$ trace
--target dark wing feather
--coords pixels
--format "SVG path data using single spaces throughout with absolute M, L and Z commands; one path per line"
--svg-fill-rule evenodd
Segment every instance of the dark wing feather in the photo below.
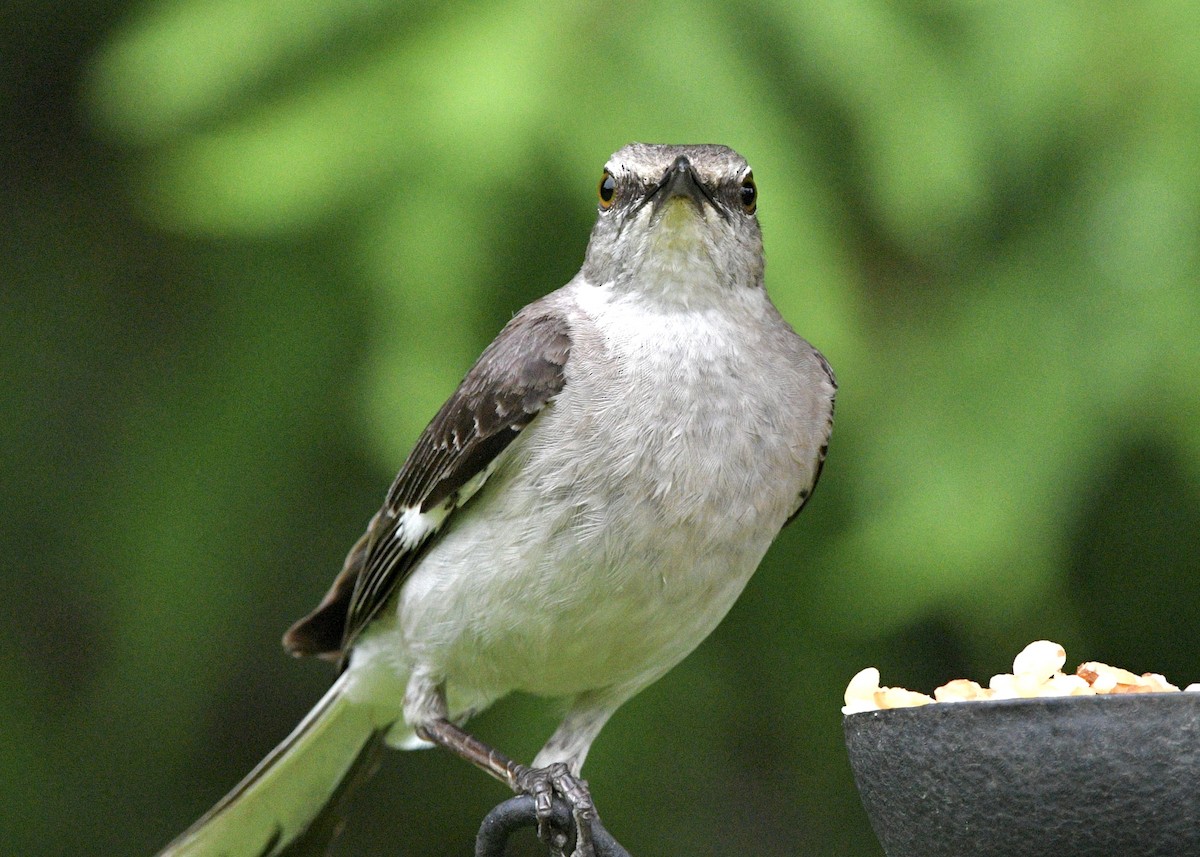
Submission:
M 397 537 L 401 516 L 407 511 L 452 513 L 480 487 L 489 466 L 564 386 L 564 369 L 571 345 L 566 319 L 535 305 L 516 315 L 484 352 L 422 434 L 387 495 L 386 502 L 348 556 L 342 570 L 320 605 L 288 630 L 283 643 L 292 654 L 338 657 L 346 653 L 356 636 L 390 598 L 437 534 L 434 529 L 413 543 Z

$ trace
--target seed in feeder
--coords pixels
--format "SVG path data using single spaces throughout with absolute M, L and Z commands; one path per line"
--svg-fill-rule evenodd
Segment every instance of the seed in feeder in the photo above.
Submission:
M 1013 674 L 1017 676 L 1028 676 L 1038 681 L 1044 681 L 1061 670 L 1066 661 L 1065 649 L 1059 644 L 1045 640 L 1040 640 L 1029 644 L 1016 657 L 1013 662 Z
M 1144 684 L 1142 678 L 1127 670 L 1110 666 L 1101 662 L 1086 662 L 1077 667 L 1076 674 L 1084 679 L 1099 693 L 1127 692 L 1129 691 L 1117 691 L 1117 686 L 1136 687 Z
M 976 682 L 965 679 L 955 679 L 934 690 L 934 699 L 939 702 L 947 702 L 968 701 L 987 698 L 994 695 L 990 693 L 990 689 L 984 689 Z
M 933 697 L 896 687 L 881 687 L 879 669 L 867 668 L 855 675 L 847 688 L 843 713 L 849 714 L 867 711 L 924 705 L 934 702 L 956 702 L 976 700 L 1163 692 L 1180 692 L 1162 674 L 1148 673 L 1139 676 L 1129 671 L 1099 662 L 1081 663 L 1073 676 L 1061 672 L 1066 656 L 1063 647 L 1050 641 L 1042 640 L 1030 644 L 1013 661 L 1013 674 L 999 674 L 992 677 L 987 689 L 967 679 L 953 680 L 935 690 Z M 1184 688 L 1185 692 L 1200 692 L 1200 683 L 1193 683 Z
M 1066 696 L 1095 695 L 1096 691 L 1081 677 L 1074 675 L 1066 675 L 1058 671 L 1046 682 L 1042 685 L 1039 691 L 1039 696 Z
M 878 669 L 874 667 L 868 667 L 857 673 L 851 680 L 844 695 L 843 715 L 879 709 L 875 699 L 875 693 L 880 689 L 879 684 L 880 674 Z
M 921 706 L 934 702 L 933 698 L 925 694 L 897 687 L 886 687 L 879 690 L 873 695 L 878 708 L 885 709 L 890 709 Z

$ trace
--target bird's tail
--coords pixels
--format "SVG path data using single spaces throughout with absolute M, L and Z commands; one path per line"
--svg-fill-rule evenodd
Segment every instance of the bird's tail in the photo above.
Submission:
M 368 776 L 383 745 L 383 732 L 373 724 L 366 708 L 349 701 L 344 694 L 345 672 L 290 735 L 210 811 L 159 853 L 158 857 L 272 857 L 279 855 L 323 854 L 338 827 L 337 807 L 343 794 L 356 782 Z

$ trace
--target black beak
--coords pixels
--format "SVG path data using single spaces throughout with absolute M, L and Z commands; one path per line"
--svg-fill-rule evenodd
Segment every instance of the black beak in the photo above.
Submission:
M 704 190 L 687 157 L 680 155 L 665 173 L 648 201 L 652 200 L 655 213 L 661 210 L 666 201 L 679 197 L 690 199 L 695 205 L 698 211 L 702 211 L 706 204 L 721 214 L 719 208 Z

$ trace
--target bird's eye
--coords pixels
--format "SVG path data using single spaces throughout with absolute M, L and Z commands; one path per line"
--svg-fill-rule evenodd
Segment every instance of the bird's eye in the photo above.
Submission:
M 743 210 L 748 214 L 752 214 L 756 211 L 757 197 L 757 189 L 753 178 L 752 173 L 748 173 L 741 183 L 739 190 L 739 197 Z
M 607 209 L 611 207 L 616 197 L 616 179 L 606 170 L 603 175 L 598 188 L 598 192 L 601 209 Z

